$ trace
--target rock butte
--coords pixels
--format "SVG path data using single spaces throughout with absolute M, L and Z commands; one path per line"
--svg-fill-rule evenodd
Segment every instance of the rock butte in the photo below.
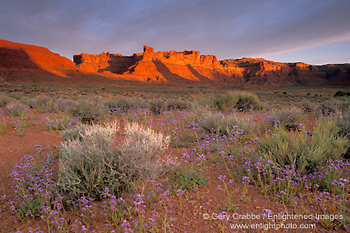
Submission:
M 350 64 L 335 64 L 319 66 L 310 65 L 303 63 L 283 63 L 270 61 L 260 58 L 250 58 L 218 60 L 215 55 L 200 55 L 199 51 L 186 50 L 182 52 L 173 51 L 155 52 L 153 48 L 145 45 L 142 53 L 136 53 L 131 56 L 124 56 L 120 54 L 105 53 L 99 54 L 88 54 L 84 53 L 73 56 L 73 62 L 40 46 L 27 45 L 0 40 L 0 80 L 16 80 L 34 76 L 39 77 L 72 78 L 72 79 L 86 75 L 98 77 L 106 77 L 113 79 L 162 83 L 193 83 L 252 84 L 284 85 L 305 84 L 350 84 Z

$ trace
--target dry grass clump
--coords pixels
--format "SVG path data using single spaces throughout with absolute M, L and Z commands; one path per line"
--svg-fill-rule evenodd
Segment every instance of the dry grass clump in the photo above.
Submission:
M 279 125 L 287 129 L 288 130 L 300 130 L 301 126 L 300 122 L 303 117 L 302 113 L 297 109 L 293 108 L 289 110 L 284 110 L 276 112 L 268 117 L 267 122 L 268 120 L 268 125 L 272 126 L 276 126 Z
M 238 110 L 242 111 L 249 110 L 257 110 L 262 108 L 261 103 L 258 98 L 256 94 L 247 92 L 239 91 L 229 91 L 227 92 L 217 96 L 211 101 L 211 105 L 220 111 L 227 111 L 235 109 Z
M 350 110 L 348 111 L 338 115 L 336 122 L 336 123 L 339 128 L 339 132 L 341 135 L 345 135 L 350 138 Z
M 83 123 L 91 123 L 95 122 L 109 113 L 108 109 L 104 104 L 97 100 L 81 100 L 73 103 L 66 109 L 66 113 L 70 116 L 79 118 Z
M 166 102 L 166 106 L 167 110 L 182 110 L 187 109 L 191 107 L 191 104 L 188 102 L 176 99 L 171 99 L 173 100 L 169 100 Z
M 5 106 L 9 101 L 10 103 L 10 98 L 7 96 L 3 94 L 0 94 L 0 107 L 1 107 Z
M 166 107 L 165 102 L 159 99 L 155 99 L 150 102 L 148 107 L 149 109 L 153 114 L 158 115 L 163 111 L 164 111 Z
M 292 166 L 303 174 L 312 173 L 317 166 L 322 166 L 329 159 L 337 160 L 341 158 L 347 147 L 349 142 L 346 137 L 337 134 L 339 130 L 335 123 L 329 120 L 321 120 L 315 127 L 310 138 L 308 134 L 301 132 L 294 132 L 292 133 L 286 130 L 284 126 L 278 125 L 274 130 L 274 135 L 268 135 L 263 139 L 261 140 L 256 149 L 257 154 L 262 157 L 266 161 L 272 161 L 275 166 L 286 167 L 287 165 Z
M 54 117 L 46 118 L 46 128 L 51 131 L 54 130 L 65 130 L 74 126 L 79 123 L 73 118 L 68 116 L 66 117 Z M 65 134 L 64 138 L 67 137 Z M 66 138 L 65 140 L 67 140 Z
M 118 98 L 113 98 L 105 100 L 104 103 L 108 108 L 112 110 L 116 110 L 127 111 L 134 108 L 143 108 L 147 107 L 145 101 L 139 98 L 134 98 L 136 97 L 129 98 L 122 97 Z
M 42 95 L 28 100 L 27 103 L 29 107 L 34 108 L 39 112 L 41 113 L 48 112 L 56 113 L 60 111 L 56 98 L 51 97 L 44 95 Z
M 10 101 L 5 107 L 7 113 L 13 116 L 17 116 L 19 117 L 24 115 L 25 113 L 29 108 L 27 105 L 25 105 L 18 101 Z
M 199 117 L 198 125 L 208 133 L 214 133 L 220 135 L 224 135 L 228 136 L 232 135 L 233 132 L 238 132 L 236 131 L 241 130 L 245 133 L 251 132 L 252 128 L 252 122 L 247 117 L 239 116 L 235 114 L 224 114 L 221 112 L 213 112 L 209 111 Z

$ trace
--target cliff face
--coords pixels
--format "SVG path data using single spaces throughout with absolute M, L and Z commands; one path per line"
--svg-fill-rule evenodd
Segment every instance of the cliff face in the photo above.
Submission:
M 322 83 L 330 79 L 324 77 L 332 75 L 323 70 L 329 71 L 327 67 L 318 68 L 314 66 L 302 63 L 280 63 L 258 58 L 253 58 L 233 59 L 218 61 L 215 55 L 200 55 L 200 51 L 187 51 L 179 52 L 175 51 L 155 52 L 153 48 L 145 45 L 143 53 L 135 54 L 132 56 L 124 56 L 117 54 L 104 53 L 99 55 L 80 54 L 74 56 L 74 60 L 78 66 L 80 70 L 94 72 L 109 72 L 127 77 L 132 80 L 145 81 L 172 82 L 184 82 L 188 81 L 209 82 L 217 82 L 237 84 L 245 83 L 256 84 L 303 84 Z M 332 74 L 339 73 L 346 77 L 346 70 L 339 71 L 335 68 Z
M 53 53 L 49 50 L 43 47 L 10 42 L 5 40 L 0 40 L 0 76 L 13 77 L 15 78 L 29 76 L 54 77 L 66 77 L 77 71 L 77 66 L 70 60 L 57 54 Z
M 28 78 L 39 80 L 43 78 L 53 78 L 72 77 L 72 80 L 90 78 L 100 78 L 105 77 L 120 80 L 164 82 L 177 83 L 207 83 L 230 84 L 284 85 L 305 84 L 350 84 L 350 64 L 334 64 L 319 66 L 315 66 L 302 63 L 280 63 L 258 58 L 231 59 L 219 61 L 215 55 L 201 55 L 199 51 L 186 50 L 182 52 L 173 51 L 155 52 L 153 48 L 145 45 L 142 53 L 136 53 L 131 56 L 124 56 L 120 54 L 103 53 L 99 54 L 85 54 L 73 55 L 74 62 L 42 47 L 15 43 L 0 39 L 0 81 Z
M 281 63 L 270 61 L 264 59 L 258 58 L 245 58 L 241 59 L 233 59 L 220 61 L 223 67 L 227 72 L 239 71 L 238 75 L 242 76 L 246 82 L 254 84 L 262 84 L 266 83 L 271 84 L 307 84 L 319 82 L 323 82 L 324 81 L 315 70 L 314 66 L 303 63 Z
M 132 56 L 130 57 L 119 54 L 102 53 L 97 55 L 93 54 L 89 54 L 81 53 L 83 54 L 73 56 L 73 60 L 75 64 L 79 66 L 79 69 L 84 71 L 91 72 L 109 72 L 119 74 L 121 74 L 128 70 L 128 68 L 134 65 L 141 58 L 137 56 Z
M 194 81 L 200 81 L 205 82 L 211 80 L 216 79 L 218 75 L 215 71 L 217 69 L 221 69 L 220 61 L 213 55 L 200 55 L 200 51 L 189 51 L 179 52 L 175 51 L 155 52 L 153 48 L 145 45 L 143 53 L 133 54 L 133 56 L 123 56 L 119 54 L 104 53 L 97 55 L 84 54 L 74 55 L 74 61 L 81 71 L 112 73 L 134 80 L 143 81 L 157 81 L 162 82 L 177 81 L 181 82 L 189 80 Z
M 315 69 L 320 76 L 328 81 L 335 82 L 350 82 L 350 64 L 327 64 L 329 65 L 315 66 Z

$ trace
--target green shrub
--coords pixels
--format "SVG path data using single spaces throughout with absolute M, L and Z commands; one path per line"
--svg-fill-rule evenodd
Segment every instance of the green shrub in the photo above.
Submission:
M 201 186 L 203 186 L 207 183 L 208 179 L 204 173 L 193 169 L 188 169 L 181 167 L 174 167 L 170 172 L 168 177 L 168 183 L 172 186 L 172 190 L 173 190 L 175 194 L 178 190 L 187 191 L 193 190 Z
M 339 132 L 341 135 L 345 135 L 350 138 L 350 111 L 347 112 L 338 117 L 336 123 L 337 121 L 337 125 L 339 128 Z
M 6 105 L 6 104 L 10 102 L 10 98 L 4 94 L 0 94 L 0 107 L 2 107 Z
M 350 110 L 350 101 L 349 97 L 338 97 L 340 98 L 336 98 L 328 100 L 320 104 L 318 110 L 325 115 L 330 114 L 328 113 L 345 112 L 349 110 Z
M 135 103 L 128 98 L 120 97 L 122 98 L 114 98 L 106 100 L 104 103 L 108 108 L 113 109 L 119 109 L 124 111 L 128 111 L 128 110 L 133 108 L 135 107 L 134 105 Z
M 247 92 L 237 91 L 230 91 L 223 94 L 217 96 L 213 99 L 212 99 L 211 103 L 217 110 L 222 111 L 228 111 L 233 109 L 237 109 L 242 111 L 252 109 L 256 110 L 257 109 L 261 109 L 261 104 L 258 98 L 255 94 Z
M 261 104 L 256 94 L 244 92 L 240 92 L 239 94 L 238 92 L 238 101 L 236 105 L 236 108 L 240 110 L 241 108 L 242 110 L 249 109 L 259 109 L 261 108 Z
M 98 200 L 102 199 L 106 187 L 107 187 L 114 192 L 120 192 L 126 189 L 135 178 L 133 175 L 132 169 L 128 164 L 121 161 L 122 153 L 115 147 L 113 137 L 106 137 L 105 134 L 97 133 L 103 131 L 99 126 L 87 126 L 85 131 L 99 131 L 88 136 L 83 130 L 80 140 L 73 140 L 64 142 L 61 146 L 61 152 L 58 183 L 57 184 L 60 190 L 68 196 L 70 196 L 75 199 L 84 196 Z M 109 128 L 108 131 L 116 131 L 112 128 Z
M 70 128 L 78 123 L 74 118 L 70 117 L 58 117 L 60 118 L 55 117 L 53 118 L 47 118 L 46 121 L 46 128 L 51 131 L 52 130 L 64 130 L 68 128 Z
M 33 108 L 37 106 L 39 106 L 46 103 L 47 102 L 51 99 L 51 97 L 44 95 L 40 95 L 33 98 L 25 99 L 23 99 L 23 102 L 31 108 Z
M 13 102 L 9 102 L 6 106 L 6 110 L 10 115 L 15 116 L 23 116 L 25 113 L 29 108 L 28 106 L 23 104 L 18 101 L 11 101 Z
M 189 110 L 188 114 L 184 114 L 184 120 L 187 122 L 196 122 L 203 118 L 204 115 L 208 114 L 208 112 L 210 112 L 208 105 L 203 104 L 201 105 L 196 103 L 192 105 L 190 110 Z
M 336 109 L 334 105 L 330 104 L 329 101 L 327 102 L 325 102 L 319 105 L 318 110 L 318 111 L 324 115 L 329 115 L 331 113 L 335 113 Z
M 124 143 L 117 149 L 113 137 L 118 128 L 116 124 L 108 125 L 104 127 L 98 125 L 86 126 L 79 129 L 79 136 L 72 140 L 65 141 L 61 147 L 61 153 L 59 170 L 58 187 L 62 192 L 75 199 L 84 196 L 98 200 L 102 199 L 106 188 L 108 188 L 113 195 L 119 195 L 123 192 L 132 190 L 134 182 L 152 177 L 152 178 L 164 170 L 159 159 L 154 158 L 156 154 L 168 145 L 168 137 L 134 123 L 126 125 L 126 138 Z
M 334 160 L 341 159 L 342 154 L 344 153 L 349 142 L 346 137 L 338 135 L 338 128 L 335 123 L 328 120 L 322 120 L 316 125 L 312 134 L 311 139 L 306 133 L 296 132 L 289 132 L 283 127 L 279 125 L 274 130 L 274 135 L 268 135 L 263 139 L 261 140 L 256 149 L 257 155 L 262 157 L 266 161 L 271 160 L 275 166 L 279 166 L 283 168 L 288 165 L 294 166 L 296 170 L 298 170 L 303 174 L 311 173 L 318 166 L 322 166 L 327 160 L 332 159 Z
M 128 98 L 124 97 L 119 97 L 121 98 L 113 98 L 105 100 L 104 103 L 109 109 L 114 110 L 121 110 L 126 112 L 127 111 L 131 109 L 138 108 L 146 108 L 147 106 L 147 105 L 144 100 L 140 99 L 141 98 L 132 97 Z
M 270 116 L 269 116 L 267 120 L 269 125 L 271 126 L 275 126 L 280 125 L 284 127 L 288 130 L 299 130 L 301 125 L 300 122 L 302 116 L 301 113 L 294 109 L 287 111 L 282 111 L 276 112 Z
M 59 108 L 55 98 L 44 95 L 41 95 L 30 99 L 24 100 L 24 103 L 30 107 L 35 109 L 39 112 L 41 113 L 48 112 L 57 113 L 59 110 Z
M 334 97 L 349 96 L 350 96 L 350 92 L 338 91 L 337 91 L 334 96 Z
M 314 103 L 309 101 L 303 100 L 299 105 L 300 108 L 305 112 L 315 112 L 318 106 L 318 105 Z
M 23 93 L 17 92 L 13 92 L 9 94 L 8 95 L 14 99 L 19 100 L 21 100 L 23 97 Z
M 167 110 L 181 110 L 188 109 L 190 106 L 191 105 L 187 102 L 179 100 L 169 100 L 166 102 L 166 106 Z
M 67 110 L 73 103 L 74 105 L 74 101 L 69 99 L 60 98 L 56 100 L 58 110 L 63 112 Z
M 252 123 L 248 118 L 231 114 L 226 115 L 220 112 L 214 112 L 208 111 L 208 112 L 202 115 L 199 119 L 198 125 L 208 133 L 214 133 L 220 135 L 224 135 L 228 136 L 232 135 L 233 132 L 237 132 L 238 130 L 242 130 L 246 133 L 251 131 L 252 127 Z
M 158 115 L 165 109 L 165 105 L 164 101 L 158 100 L 159 99 L 155 100 L 154 100 L 149 103 L 149 108 L 153 114 Z
M 102 117 L 106 116 L 108 113 L 108 108 L 100 102 L 93 100 L 82 100 L 75 102 L 70 106 L 66 110 L 68 115 L 72 117 L 77 117 L 84 123 L 91 123 L 95 122 Z
M 237 92 L 230 91 L 223 94 L 217 96 L 212 100 L 212 104 L 217 110 L 222 111 L 227 111 L 232 109 L 235 108 L 237 103 L 239 99 Z

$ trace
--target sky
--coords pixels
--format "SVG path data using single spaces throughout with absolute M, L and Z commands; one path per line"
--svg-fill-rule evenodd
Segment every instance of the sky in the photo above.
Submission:
M 245 57 L 260 57 L 270 60 L 282 62 L 303 62 L 311 64 L 350 63 L 350 0 L 29 0 L 0 0 L 0 39 L 9 40 L 15 42 L 44 46 L 54 52 L 71 59 L 74 54 L 87 53 L 98 54 L 104 52 L 119 53 L 126 55 L 142 52 L 143 45 L 154 47 L 155 51 L 186 50 L 194 50 L 199 51 L 203 54 L 214 54 L 220 59 L 235 59 Z

